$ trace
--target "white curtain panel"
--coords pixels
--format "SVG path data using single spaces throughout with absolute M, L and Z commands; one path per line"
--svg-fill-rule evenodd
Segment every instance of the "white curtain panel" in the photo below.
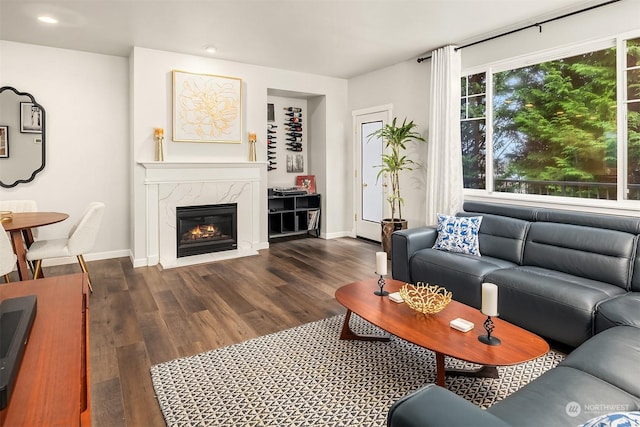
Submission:
M 431 69 L 428 144 L 426 199 L 426 224 L 433 224 L 437 223 L 437 213 L 451 215 L 461 210 L 463 202 L 463 183 L 460 126 L 460 97 L 461 59 L 460 52 L 455 50 L 454 46 L 447 46 L 432 52 Z

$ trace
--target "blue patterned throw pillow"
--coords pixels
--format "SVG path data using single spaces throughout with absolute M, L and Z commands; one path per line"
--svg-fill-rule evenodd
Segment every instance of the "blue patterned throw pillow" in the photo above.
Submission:
M 480 256 L 478 233 L 482 220 L 482 216 L 470 217 L 458 217 L 438 214 L 438 220 L 437 229 L 438 235 L 437 240 L 433 247 L 434 249 Z
M 640 427 L 640 412 L 635 411 L 633 412 L 617 412 L 599 416 L 588 421 L 580 427 Z

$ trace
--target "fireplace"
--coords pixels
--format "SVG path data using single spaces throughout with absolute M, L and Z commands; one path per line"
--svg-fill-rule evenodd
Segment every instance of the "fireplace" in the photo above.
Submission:
M 201 254 L 237 249 L 237 203 L 202 205 L 198 206 L 176 207 L 176 229 L 177 233 L 176 246 L 177 258 Z

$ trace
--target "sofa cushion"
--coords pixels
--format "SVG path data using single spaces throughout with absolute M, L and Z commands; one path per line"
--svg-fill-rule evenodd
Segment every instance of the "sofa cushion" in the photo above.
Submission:
M 565 224 L 532 222 L 526 241 L 522 265 L 535 266 L 567 273 L 576 276 L 612 284 L 624 289 L 628 288 L 630 266 L 634 252 L 636 236 L 625 232 Z
M 492 214 L 498 216 L 516 218 L 526 221 L 535 221 L 538 209 L 536 208 L 498 203 L 491 203 L 472 201 L 465 201 L 463 205 L 464 212 L 473 213 L 477 215 Z
M 387 427 L 433 426 L 462 427 L 472 426 L 477 427 L 510 427 L 506 423 L 494 416 L 480 409 L 472 403 L 444 388 L 434 384 L 430 384 L 415 391 L 396 401 L 389 410 L 387 421 Z
M 626 292 L 617 286 L 538 267 L 517 266 L 513 268 L 496 270 L 486 274 L 485 281 L 498 285 L 498 310 L 501 318 L 545 337 L 576 347 L 592 335 L 592 322 L 597 302 Z
M 640 239 L 637 239 L 637 244 L 634 258 L 632 268 L 633 269 L 632 274 L 630 286 L 629 290 L 633 292 L 640 292 Z
M 614 386 L 594 376 L 571 367 L 566 367 L 561 365 L 546 372 L 532 382 L 526 385 L 510 396 L 488 408 L 487 411 L 513 426 L 524 427 L 557 426 L 577 426 L 589 420 L 598 415 L 603 415 L 611 411 L 606 404 L 615 404 L 617 408 L 622 408 L 626 411 L 638 410 L 639 402 L 637 398 Z
M 584 343 L 565 358 L 559 366 L 568 367 L 582 371 L 616 387 L 640 399 L 640 328 L 629 326 L 620 326 L 601 332 Z M 637 410 L 637 406 L 626 410 Z M 599 402 L 603 403 L 614 403 L 612 402 Z
M 433 247 L 434 249 L 480 256 L 478 237 L 479 229 L 482 221 L 482 217 L 458 217 L 438 214 L 437 230 L 438 234 L 437 239 Z
M 486 275 L 494 270 L 516 266 L 516 264 L 502 259 L 485 256 L 479 257 L 465 254 L 445 252 L 433 249 L 423 249 L 414 254 L 410 261 L 411 281 L 421 281 L 442 286 L 451 291 L 455 300 L 479 309 L 481 301 L 481 285 Z
M 640 328 L 640 292 L 630 292 L 606 301 L 598 305 L 596 310 L 595 327 L 595 333 L 599 333 L 611 327 L 622 325 L 628 325 Z
M 479 244 L 482 256 L 489 256 L 506 260 L 520 265 L 523 256 L 525 239 L 530 223 L 526 221 L 514 218 L 505 217 L 489 214 L 485 214 L 480 227 L 479 240 Z M 468 216 L 473 215 L 465 212 L 457 214 L 460 216 Z
M 548 209 L 537 209 L 536 216 L 536 221 L 541 222 L 551 222 L 576 225 L 613 230 L 624 232 L 631 234 L 640 234 L 640 221 L 637 217 L 606 214 L 599 214 L 575 211 Z
M 634 412 L 615 412 L 593 418 L 580 426 L 581 427 L 627 427 L 640 426 L 640 414 L 639 410 Z

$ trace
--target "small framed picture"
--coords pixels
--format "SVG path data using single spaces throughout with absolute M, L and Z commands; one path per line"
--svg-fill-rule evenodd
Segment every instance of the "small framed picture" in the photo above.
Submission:
M 5 125 L 1 126 L 0 127 L 0 158 L 8 158 L 9 156 L 9 127 Z
M 316 193 L 316 186 L 315 175 L 300 175 L 296 177 L 296 187 L 304 189 L 308 192 L 306 193 L 312 194 Z
M 275 120 L 275 115 L 274 104 L 272 103 L 268 103 L 267 106 L 267 121 L 270 122 L 274 122 Z
M 304 172 L 304 158 L 302 154 L 290 155 L 292 154 L 287 154 L 286 158 L 287 172 L 290 173 L 300 173 Z
M 39 106 L 33 103 L 27 102 L 20 102 L 20 126 L 21 124 L 20 133 L 42 133 L 42 112 Z

